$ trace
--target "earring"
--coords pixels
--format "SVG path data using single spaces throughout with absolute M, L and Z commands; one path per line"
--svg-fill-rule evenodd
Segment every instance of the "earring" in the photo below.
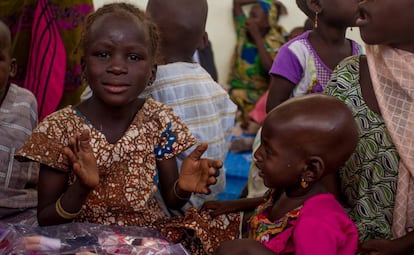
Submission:
M 315 15 L 314 24 L 314 28 L 317 28 L 318 26 L 318 13 L 316 10 Z
M 305 189 L 310 185 L 305 181 L 303 177 L 302 176 L 301 182 L 302 183 L 300 183 L 302 188 Z

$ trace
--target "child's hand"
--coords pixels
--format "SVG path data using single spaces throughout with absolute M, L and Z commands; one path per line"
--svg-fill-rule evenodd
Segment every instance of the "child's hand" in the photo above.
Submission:
M 375 240 L 371 240 L 360 244 L 359 251 L 364 254 L 371 255 L 395 255 L 397 254 L 395 249 L 398 248 L 393 245 L 391 240 L 379 239 Z
M 266 255 L 276 255 L 275 253 L 257 241 L 252 239 L 238 239 L 236 240 L 226 241 L 222 243 L 214 253 L 216 255 L 247 255 L 252 254 L 257 255 L 255 254 Z
M 90 189 L 94 189 L 99 183 L 99 173 L 96 160 L 93 153 L 92 148 L 90 144 L 90 134 L 88 130 L 83 130 L 82 133 L 70 138 L 69 141 L 69 145 L 63 149 L 64 154 L 67 156 L 72 165 L 73 170 L 79 179 L 82 184 L 86 187 Z
M 214 218 L 220 215 L 229 213 L 237 211 L 237 210 L 232 202 L 233 201 L 223 201 L 214 200 L 210 201 L 207 201 L 202 205 L 201 210 L 210 210 L 210 216 Z
M 221 161 L 209 159 L 201 158 L 202 155 L 206 150 L 208 146 L 207 144 L 201 144 L 194 149 L 189 156 L 184 159 L 182 164 L 181 171 L 179 178 L 179 187 L 185 191 L 206 194 L 210 194 L 209 186 L 216 183 L 216 178 L 219 174 L 219 170 L 223 164 Z
M 256 45 L 260 39 L 263 39 L 258 26 L 255 22 L 250 22 L 248 20 L 245 24 L 246 30 L 249 35 L 250 35 L 253 40 Z

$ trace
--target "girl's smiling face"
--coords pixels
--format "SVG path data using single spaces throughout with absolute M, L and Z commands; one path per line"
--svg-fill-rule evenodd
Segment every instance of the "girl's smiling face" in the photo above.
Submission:
M 112 14 L 106 14 L 97 18 L 91 27 L 87 45 L 85 49 L 84 63 L 83 67 L 85 77 L 93 91 L 93 95 L 109 105 L 116 106 L 126 105 L 136 99 L 139 94 L 143 91 L 149 82 L 155 78 L 156 66 L 154 62 L 154 57 L 151 53 L 150 46 L 149 34 L 143 23 L 137 18 L 126 13 L 126 15 Z

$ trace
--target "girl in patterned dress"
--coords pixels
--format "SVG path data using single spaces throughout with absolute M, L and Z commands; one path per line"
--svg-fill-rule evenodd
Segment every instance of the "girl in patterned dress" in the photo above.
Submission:
M 40 225 L 52 225 L 75 221 L 108 224 L 144 226 L 160 229 L 161 223 L 167 221 L 167 217 L 154 196 L 158 188 L 166 205 L 174 209 L 180 208 L 189 199 L 192 192 L 208 194 L 209 190 L 208 186 L 215 183 L 218 170 L 222 165 L 221 161 L 199 159 L 207 147 L 206 143 L 198 146 L 184 161 L 179 176 L 175 156 L 197 142 L 183 122 L 171 108 L 149 98 L 139 98 L 140 93 L 154 81 L 157 68 L 156 59 L 159 38 L 157 28 L 141 10 L 130 4 L 122 3 L 107 4 L 88 17 L 86 28 L 81 45 L 83 52 L 83 77 L 93 91 L 92 97 L 76 106 L 69 106 L 50 115 L 41 122 L 19 153 L 20 158 L 24 158 L 41 163 L 38 191 L 38 221 Z
M 342 188 L 350 216 L 356 224 L 360 234 L 361 250 L 364 254 L 393 255 L 408 255 L 414 253 L 414 191 L 413 187 L 414 177 L 414 137 L 412 133 L 414 120 L 413 102 L 414 80 L 414 36 L 406 31 L 412 31 L 414 2 L 409 0 L 388 1 L 382 0 L 365 0 L 359 2 L 359 17 L 356 24 L 360 29 L 361 37 L 366 43 L 366 55 L 347 58 L 338 65 L 327 88 L 325 93 L 337 97 L 346 103 L 352 111 L 358 124 L 360 139 L 356 150 L 343 168 L 339 170 Z M 388 13 L 396 13 L 386 20 L 382 18 Z
M 247 121 L 249 113 L 263 93 L 268 89 L 269 79 L 268 71 L 271 66 L 273 58 L 277 53 L 279 49 L 286 41 L 287 33 L 285 29 L 279 23 L 279 17 L 287 13 L 286 9 L 281 2 L 273 0 L 233 0 L 233 20 L 235 28 L 237 40 L 231 63 L 231 70 L 228 78 L 229 92 L 231 98 L 238 106 L 240 113 L 240 121 Z M 243 6 L 252 5 L 248 16 L 244 14 Z
M 358 140 L 358 134 L 355 121 L 350 111 L 346 105 L 334 97 L 317 94 L 289 99 L 271 111 L 265 119 L 261 135 L 262 142 L 255 154 L 256 164 L 265 184 L 270 190 L 265 197 L 264 203 L 257 207 L 253 215 L 250 219 L 249 239 L 242 239 L 225 242 L 216 251 L 216 255 L 235 254 L 252 254 L 341 255 L 356 255 L 358 240 L 358 233 L 354 224 L 334 196 L 330 194 L 321 181 L 323 176 L 335 172 L 349 157 L 354 150 Z

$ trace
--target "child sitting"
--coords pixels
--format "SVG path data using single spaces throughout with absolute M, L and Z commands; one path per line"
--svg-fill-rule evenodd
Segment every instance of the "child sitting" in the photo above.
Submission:
M 193 192 L 206 194 L 210 192 L 208 187 L 216 182 L 216 175 L 223 162 L 199 158 L 207 148 L 206 144 L 199 145 L 183 162 L 180 174 L 178 171 L 175 156 L 197 142 L 183 122 L 171 108 L 152 99 L 139 97 L 146 87 L 154 81 L 157 67 L 155 62 L 157 55 L 159 38 L 157 27 L 144 12 L 133 5 L 125 3 L 106 4 L 88 17 L 86 29 L 81 45 L 83 52 L 83 75 L 93 92 L 91 97 L 76 106 L 68 106 L 46 117 L 35 130 L 18 155 L 30 160 L 41 162 L 38 190 L 38 220 L 40 225 L 54 225 L 73 221 L 106 224 L 152 227 L 160 231 L 167 228 L 161 223 L 171 223 L 155 196 L 159 188 L 164 202 L 169 208 L 178 209 L 186 203 Z M 212 235 L 206 236 L 221 240 L 231 238 L 231 221 L 216 223 L 216 228 L 209 226 L 208 231 L 221 236 Z
M 249 223 L 249 235 L 251 240 L 242 239 L 223 243 L 216 252 L 217 255 L 230 254 L 306 254 L 353 255 L 357 252 L 358 236 L 357 229 L 335 197 L 327 191 L 321 180 L 326 175 L 334 173 L 344 164 L 354 150 L 358 140 L 358 133 L 355 121 L 350 111 L 346 105 L 334 97 L 323 95 L 309 95 L 291 99 L 283 103 L 270 112 L 265 119 L 261 135 L 262 143 L 254 155 L 259 172 L 264 181 L 265 185 L 271 189 L 265 197 L 264 203 L 257 207 Z
M 33 94 L 29 91 L 14 84 L 11 84 L 9 78 L 13 77 L 16 73 L 17 68 L 15 59 L 11 57 L 11 37 L 9 28 L 4 23 L 0 21 L 0 138 L 0 217 L 1 221 L 14 222 L 24 221 L 27 223 L 36 223 L 35 210 L 25 212 L 23 217 L 20 213 L 30 208 L 35 208 L 37 204 L 37 194 L 36 187 L 38 178 L 39 164 L 32 162 L 19 162 L 13 158 L 16 151 L 20 149 L 26 141 L 37 124 L 37 103 Z

